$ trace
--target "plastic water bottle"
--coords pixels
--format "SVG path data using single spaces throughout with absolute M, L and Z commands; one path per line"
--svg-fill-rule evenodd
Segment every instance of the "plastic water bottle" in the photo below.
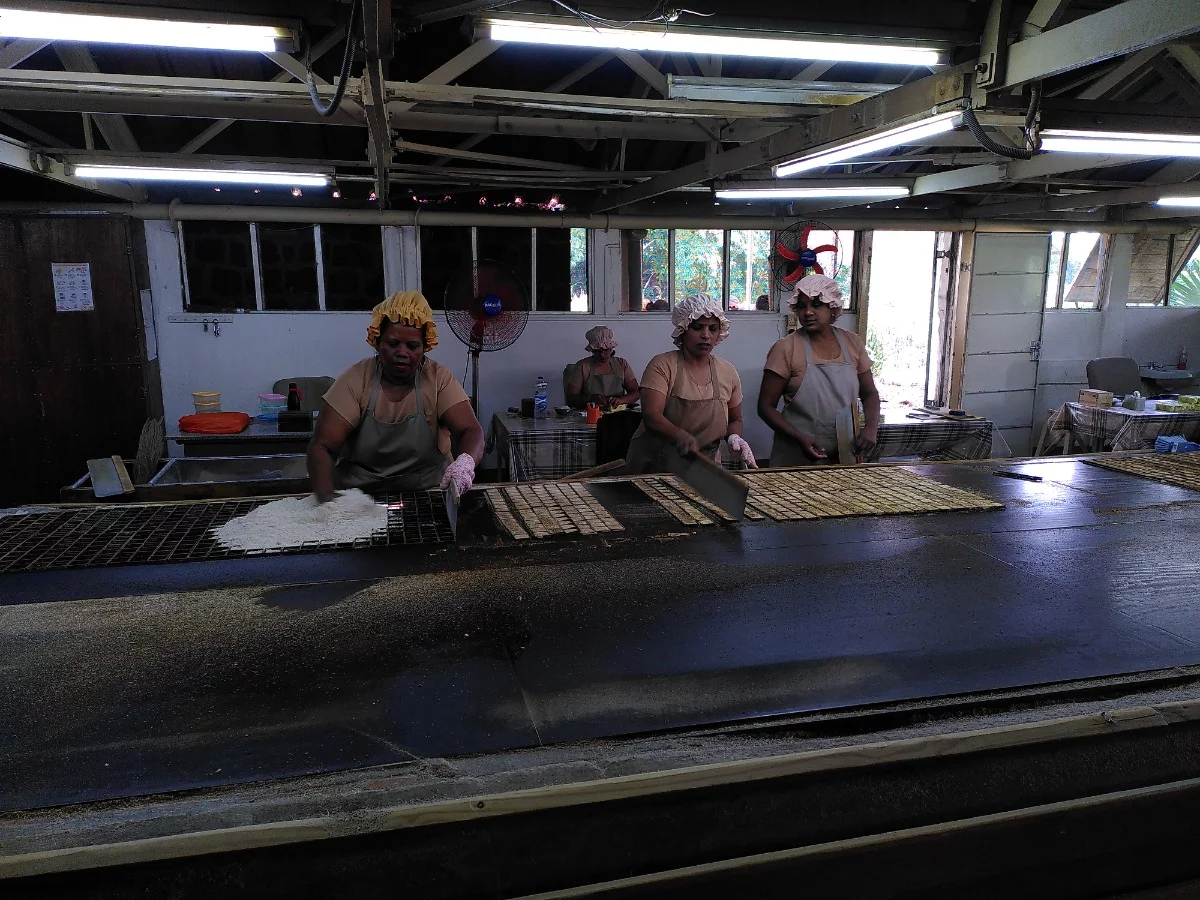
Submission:
M 547 417 L 548 394 L 548 383 L 545 376 L 538 375 L 536 382 L 534 396 L 534 419 L 543 419 Z

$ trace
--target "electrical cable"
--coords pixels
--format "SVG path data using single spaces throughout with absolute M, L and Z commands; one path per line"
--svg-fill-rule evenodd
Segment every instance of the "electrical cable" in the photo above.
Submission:
M 1042 85 L 1039 81 L 1032 86 L 1029 104 L 1022 129 L 1026 143 L 1026 147 L 1015 147 L 995 141 L 982 127 L 974 110 L 968 107 L 962 114 L 963 121 L 972 135 L 983 148 L 998 155 L 1011 159 L 1030 160 L 1040 151 L 1035 125 L 1042 97 Z
M 307 85 L 314 108 L 322 117 L 329 118 L 339 109 L 348 85 L 354 55 L 355 37 L 355 16 L 360 0 L 352 0 L 346 27 L 345 47 L 340 71 L 333 96 L 328 104 L 322 103 L 311 67 L 311 44 L 306 54 Z

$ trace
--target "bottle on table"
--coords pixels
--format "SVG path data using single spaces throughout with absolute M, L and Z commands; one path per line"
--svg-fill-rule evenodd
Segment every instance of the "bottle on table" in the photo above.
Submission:
M 292 411 L 297 412 L 301 411 L 301 396 L 298 388 L 295 382 L 290 382 L 289 384 L 286 403 L 288 411 Z
M 536 382 L 534 396 L 534 419 L 545 419 L 547 414 L 548 394 L 548 383 L 543 375 L 539 375 Z
M 1178 357 L 1177 368 L 1180 370 L 1186 370 L 1188 363 L 1188 355 L 1186 349 L 1180 349 Z

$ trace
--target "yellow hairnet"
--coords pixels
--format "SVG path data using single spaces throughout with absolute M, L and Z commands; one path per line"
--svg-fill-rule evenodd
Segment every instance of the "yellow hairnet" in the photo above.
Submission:
M 371 324 L 368 326 L 366 340 L 369 345 L 376 348 L 380 333 L 380 326 L 385 316 L 392 324 L 401 324 L 419 328 L 424 327 L 425 351 L 433 350 L 438 344 L 437 332 L 430 304 L 420 291 L 401 291 L 394 294 L 373 308 Z

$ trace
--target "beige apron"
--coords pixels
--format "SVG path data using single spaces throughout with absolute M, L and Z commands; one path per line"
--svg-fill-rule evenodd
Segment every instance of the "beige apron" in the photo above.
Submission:
M 624 386 L 625 376 L 625 370 L 624 363 L 615 357 L 610 360 L 613 371 L 609 373 L 599 374 L 594 371 L 594 364 L 591 359 L 582 360 L 580 364 L 583 377 L 580 393 L 585 400 L 594 395 L 606 397 L 619 397 L 627 394 Z
M 682 354 L 679 350 L 679 366 L 669 395 L 664 406 L 664 416 L 670 423 L 694 436 L 702 452 L 715 459 L 721 441 L 726 435 L 728 427 L 728 406 L 721 401 L 714 359 L 710 356 L 710 382 L 713 395 L 711 399 L 687 400 L 680 398 L 677 392 L 683 378 L 691 380 Z M 677 449 L 675 441 L 647 428 L 644 421 L 632 437 L 626 457 L 626 470 L 632 474 L 678 472 L 682 469 L 685 461 Z
M 859 394 L 858 376 L 838 328 L 833 328 L 842 361 L 821 362 L 814 358 L 811 340 L 804 334 L 799 335 L 803 341 L 807 368 L 799 388 L 790 401 L 785 401 L 783 416 L 797 431 L 813 436 L 816 444 L 829 454 L 829 460 L 814 460 L 807 456 L 796 441 L 780 433 L 775 433 L 769 466 L 795 466 L 837 461 L 836 413 L 847 406 L 853 409 Z
M 381 388 L 381 366 L 377 363 L 369 402 L 357 428 L 348 439 L 340 455 L 334 471 L 334 483 L 337 488 L 362 487 L 379 490 L 428 490 L 438 488 L 449 461 L 438 445 L 436 434 L 426 421 L 422 385 L 422 369 L 417 369 L 413 385 L 416 401 L 416 412 L 395 423 L 382 422 L 375 417 L 375 407 Z

